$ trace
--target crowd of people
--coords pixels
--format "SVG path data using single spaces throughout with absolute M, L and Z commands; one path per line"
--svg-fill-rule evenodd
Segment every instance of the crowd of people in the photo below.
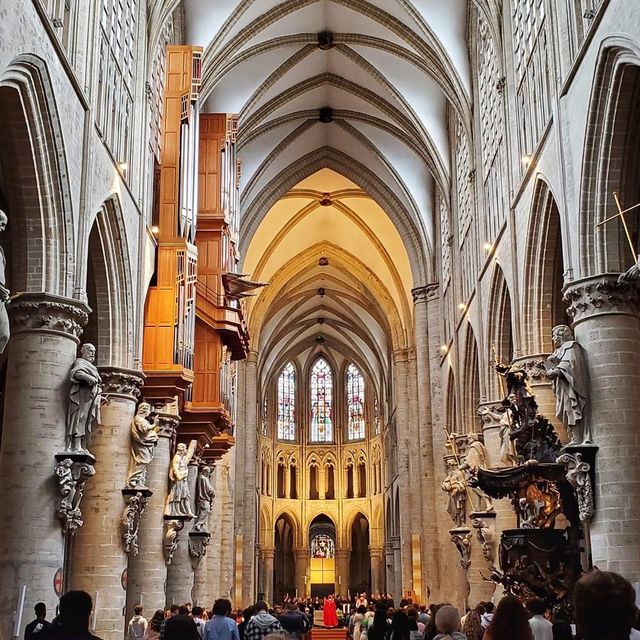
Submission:
M 626 579 L 615 573 L 595 570 L 584 575 L 576 584 L 573 595 L 574 622 L 551 615 L 544 601 L 534 598 L 524 602 L 512 595 L 504 596 L 495 607 L 492 602 L 481 602 L 461 618 L 457 608 L 447 603 L 427 606 L 414 604 L 411 598 L 404 598 L 396 609 L 389 595 L 369 598 L 363 593 L 346 603 L 333 596 L 310 601 L 287 597 L 283 603 L 272 608 L 263 600 L 242 611 L 234 610 L 229 599 L 217 599 L 210 611 L 188 603 L 157 610 L 148 621 L 142 606 L 138 606 L 126 629 L 126 640 L 284 640 L 311 640 L 315 609 L 322 608 L 327 622 L 327 609 L 335 614 L 338 601 L 346 640 L 640 640 L 640 619 L 634 588 Z M 49 623 L 45 605 L 39 602 L 35 607 L 36 619 L 26 626 L 24 640 L 100 640 L 88 630 L 93 603 L 88 593 L 73 590 L 62 596 L 57 617 Z M 337 618 L 326 626 L 338 626 Z

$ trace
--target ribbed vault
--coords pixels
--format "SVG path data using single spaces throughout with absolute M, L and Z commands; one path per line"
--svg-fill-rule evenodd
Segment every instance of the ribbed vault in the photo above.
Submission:
M 413 346 L 412 288 L 433 282 L 437 195 L 448 206 L 450 189 L 449 118 L 455 112 L 463 123 L 470 123 L 470 81 L 466 32 L 469 0 L 217 0 L 183 0 L 185 40 L 204 47 L 201 111 L 238 114 L 237 154 L 240 160 L 240 249 L 243 272 L 271 285 L 246 304 L 253 346 L 260 354 L 259 366 L 262 385 L 290 358 L 319 350 L 347 353 L 368 372 L 380 390 L 385 387 L 393 351 Z

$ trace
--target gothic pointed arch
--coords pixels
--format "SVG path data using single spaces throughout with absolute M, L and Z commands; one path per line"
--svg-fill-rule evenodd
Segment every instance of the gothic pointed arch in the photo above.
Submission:
M 623 209 L 640 202 L 638 139 L 640 132 L 640 46 L 626 38 L 616 35 L 602 42 L 593 83 L 584 148 L 580 216 L 581 240 L 579 244 L 581 276 L 624 271 L 635 262 L 639 233 L 638 215 L 629 215 L 632 251 L 620 220 L 597 226 L 604 220 L 618 211 L 613 193 L 618 192 Z
M 5 184 L 5 193 L 9 206 L 9 225 L 14 239 L 12 261 L 14 265 L 12 285 L 15 291 L 42 291 L 71 298 L 75 283 L 75 242 L 73 209 L 65 149 L 61 144 L 63 136 L 55 98 L 55 93 L 45 60 L 31 54 L 23 54 L 14 59 L 5 69 L 0 79 L 0 106 L 6 129 L 2 134 L 3 143 L 0 147 L 0 161 Z
M 470 323 L 467 328 L 467 333 L 465 342 L 463 362 L 463 399 L 461 431 L 465 433 L 476 433 L 479 429 L 479 423 L 477 412 L 481 397 L 480 388 L 479 355 L 477 342 Z
M 547 182 L 540 177 L 535 185 L 525 261 L 523 343 L 527 354 L 545 353 L 552 350 L 551 337 L 551 330 L 554 325 L 568 323 L 569 319 L 565 311 L 565 304 L 562 299 L 563 293 L 565 265 L 560 215 L 556 200 Z
M 514 344 L 513 315 L 511 297 L 504 273 L 500 265 L 496 263 L 493 274 L 488 307 L 489 312 L 488 323 L 488 345 L 491 356 L 489 367 L 492 361 L 497 361 L 507 364 L 511 362 L 514 356 Z M 487 375 L 489 398 L 495 398 L 501 397 L 500 383 L 494 371 L 490 370 Z

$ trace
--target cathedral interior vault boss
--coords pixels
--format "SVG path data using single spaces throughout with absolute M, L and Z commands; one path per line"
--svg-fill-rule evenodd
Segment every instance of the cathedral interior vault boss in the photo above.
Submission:
M 36 602 L 54 612 L 62 592 L 81 588 L 94 598 L 93 631 L 104 640 L 119 640 L 136 604 L 150 610 L 185 601 L 208 606 L 221 595 L 244 607 L 256 599 L 378 592 L 464 606 L 510 593 L 540 596 L 567 612 L 574 579 L 596 564 L 640 584 L 640 406 L 636 400 L 640 381 L 640 4 L 623 0 L 453 0 L 446 2 L 386 0 L 147 0 L 0 0 L 0 521 L 0 638 L 20 637 Z

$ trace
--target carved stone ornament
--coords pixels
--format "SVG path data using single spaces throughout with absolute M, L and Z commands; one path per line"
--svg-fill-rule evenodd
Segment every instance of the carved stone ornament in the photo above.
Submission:
M 436 299 L 438 297 L 439 287 L 439 283 L 431 283 L 424 286 L 414 288 L 412 291 L 413 302 L 416 303 L 423 301 L 428 301 Z
M 544 354 L 539 356 L 533 356 L 515 361 L 527 374 L 529 379 L 535 383 L 543 382 L 547 382 L 545 363 L 547 358 Z
M 164 533 L 163 546 L 165 561 L 166 565 L 170 565 L 179 542 L 179 534 L 184 527 L 184 520 L 176 519 L 165 519 L 164 524 Z
M 594 515 L 595 510 L 593 489 L 589 473 L 591 469 L 590 464 L 582 460 L 582 455 L 578 451 L 574 454 L 565 452 L 557 458 L 557 462 L 565 465 L 567 469 L 566 478 L 575 490 L 577 497 L 580 521 L 584 523 L 589 523 Z
M 148 503 L 149 498 L 153 493 L 149 490 L 139 490 L 123 489 L 122 493 L 125 500 L 126 504 L 121 517 L 123 542 L 126 553 L 134 556 L 138 555 L 139 550 L 138 543 L 138 536 L 140 521 L 142 515 Z
M 203 558 L 205 557 L 207 548 L 210 542 L 211 533 L 203 531 L 191 531 L 189 534 L 189 542 L 188 546 L 193 568 L 195 570 L 198 566 Z
M 482 553 L 483 557 L 487 563 L 489 570 L 494 569 L 496 564 L 497 536 L 494 525 L 480 518 L 475 518 L 472 522 L 473 529 L 476 529 L 476 535 L 481 545 Z
M 618 274 L 609 274 L 574 282 L 567 290 L 563 299 L 568 305 L 567 314 L 576 321 L 599 313 L 622 312 L 637 312 L 640 297 L 638 288 L 626 281 L 618 279 Z
M 80 337 L 88 320 L 89 309 L 86 305 L 79 301 L 44 293 L 23 293 L 15 298 L 8 306 L 8 310 L 13 323 L 13 332 L 18 333 L 29 330 L 46 330 L 64 333 L 76 338 Z
M 57 480 L 61 496 L 58 502 L 57 509 L 58 516 L 62 524 L 63 533 L 73 535 L 83 524 L 83 517 L 80 509 L 80 505 L 86 480 L 95 474 L 95 469 L 93 465 L 95 458 L 89 454 L 74 454 L 65 453 L 56 455 L 55 475 Z
M 461 557 L 460 562 L 461 566 L 466 572 L 471 564 L 471 541 L 472 537 L 471 532 L 467 527 L 450 530 L 451 540 L 455 545 L 459 552 Z
M 103 381 L 103 397 L 108 400 L 112 397 L 118 397 L 134 401 L 138 400 L 145 377 L 143 372 L 138 370 L 107 366 L 103 366 L 98 368 Z

